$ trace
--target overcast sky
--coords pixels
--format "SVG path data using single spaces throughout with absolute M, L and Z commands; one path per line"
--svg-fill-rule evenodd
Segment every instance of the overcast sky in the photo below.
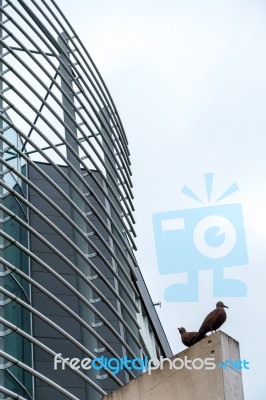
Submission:
M 241 279 L 248 287 L 248 296 L 243 298 L 227 297 L 219 299 L 229 306 L 228 319 L 222 328 L 228 334 L 240 342 L 241 358 L 250 361 L 250 370 L 243 372 L 245 392 L 245 400 L 265 400 L 266 385 L 264 375 L 265 300 L 266 264 L 265 237 L 266 215 L 265 209 L 266 197 L 265 173 L 266 167 L 265 144 L 266 118 L 266 2 L 262 0 L 133 0 L 96 0 L 56 0 L 83 40 L 100 71 L 113 97 L 123 122 L 129 140 L 132 163 L 138 239 L 138 249 L 137 258 L 153 300 L 162 302 L 162 307 L 158 312 L 174 353 L 184 350 L 176 328 L 183 325 L 189 330 L 197 330 L 206 314 L 214 308 L 217 298 L 213 297 L 212 270 L 199 272 L 199 302 L 165 302 L 164 292 L 168 285 L 185 281 L 185 274 L 159 275 L 152 224 L 152 215 L 157 212 L 180 210 L 207 206 L 204 173 L 215 173 L 213 195 L 216 199 L 235 181 L 240 190 L 226 199 L 224 203 L 242 203 L 249 260 L 248 265 L 224 269 L 225 277 Z M 203 205 L 183 195 L 180 190 L 186 184 L 204 201 Z

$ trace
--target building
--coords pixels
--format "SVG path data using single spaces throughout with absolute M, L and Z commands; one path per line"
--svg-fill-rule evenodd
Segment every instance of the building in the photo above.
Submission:
M 1 227 L 0 257 L 0 321 L 1 325 L 0 342 L 0 398 L 33 399 L 65 399 L 96 400 L 140 374 L 140 370 L 122 370 L 116 374 L 110 369 L 73 369 L 67 361 L 64 368 L 55 368 L 54 359 L 59 353 L 64 358 L 127 358 L 131 360 L 144 357 L 171 356 L 171 351 L 143 279 L 135 257 L 133 200 L 128 142 L 118 113 L 106 86 L 90 56 L 76 33 L 53 0 L 35 1 L 36 0 L 1 1 L 0 126 L 1 133 L 0 148 L 0 223 Z

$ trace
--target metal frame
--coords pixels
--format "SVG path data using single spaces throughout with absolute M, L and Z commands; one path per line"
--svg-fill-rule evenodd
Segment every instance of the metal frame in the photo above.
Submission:
M 31 181 L 1 156 L 0 161 L 8 173 L 12 173 L 17 180 L 26 184 L 28 189 L 33 189 L 69 223 L 82 242 L 77 240 L 71 241 L 42 211 L 30 204 L 26 198 L 7 184 L 3 175 L 2 187 L 17 200 L 18 204 L 22 204 L 37 215 L 74 249 L 84 267 L 79 268 L 30 225 L 1 203 L 0 210 L 25 228 L 30 235 L 34 235 L 68 265 L 93 292 L 99 296 L 120 322 L 122 330 L 118 333 L 87 297 L 81 293 L 49 266 L 4 231 L 2 237 L 44 268 L 71 291 L 115 336 L 133 358 L 138 356 L 125 339 L 124 332 L 132 339 L 137 349 L 142 347 L 136 334 L 140 328 L 136 316 L 138 309 L 134 298 L 139 296 L 134 282 L 136 263 L 131 249 L 136 247 L 134 241 L 132 189 L 128 144 L 118 113 L 102 79 L 79 39 L 74 43 L 70 26 L 53 3 L 17 0 L 7 1 L 0 10 L 6 19 L 0 25 L 3 32 L 0 41 L 3 51 L 1 63 L 5 68 L 0 77 L 3 89 L 0 94 L 0 100 L 11 117 L 11 121 L 3 112 L 1 120 L 15 130 L 22 140 L 21 149 L 13 145 L 5 136 L 1 138 L 5 148 L 11 149 L 44 177 L 70 205 L 75 217 L 71 218 Z M 97 333 L 97 329 L 68 307 L 54 295 L 20 270 L 18 266 L 12 265 L 2 258 L 2 263 L 7 271 L 14 272 L 65 310 L 101 343 L 114 357 L 119 358 L 115 350 Z M 31 157 L 42 156 L 62 177 L 69 185 L 72 195 L 64 192 L 38 165 Z M 33 307 L 1 287 L 0 291 L 4 297 L 14 301 L 54 327 L 72 342 L 78 345 L 76 340 Z M 119 309 L 115 308 L 84 271 L 91 269 L 105 284 L 118 301 Z M 92 259 L 87 257 L 85 249 L 89 245 L 112 274 L 117 283 L 116 288 L 108 281 Z M 108 233 L 113 245 L 109 244 L 83 210 L 88 207 Z M 110 206 L 108 210 L 87 182 L 86 175 L 90 177 Z M 39 375 L 18 360 L 12 360 L 22 368 L 60 390 L 56 384 Z M 91 234 L 98 238 L 112 261 L 107 260 L 94 243 Z M 89 383 L 101 394 L 105 393 L 95 381 L 80 373 L 80 377 Z M 16 332 L 30 340 L 34 345 L 45 346 L 17 327 Z M 70 174 L 63 171 L 53 159 L 51 152 L 66 166 Z M 121 386 L 122 382 L 108 370 L 108 376 Z M 56 122 L 52 124 L 43 112 L 48 110 Z M 22 119 L 29 128 L 28 132 L 19 127 Z M 32 79 L 25 78 L 18 65 L 30 75 Z M 43 126 L 59 140 L 50 139 Z M 48 146 L 38 146 L 37 136 Z M 35 85 L 45 90 L 44 97 Z M 91 357 L 98 357 L 93 352 L 86 350 Z M 79 343 L 79 348 L 85 351 L 86 347 Z M 5 354 L 4 358 L 10 361 L 12 357 Z M 5 326 L 14 329 L 7 320 Z M 98 173 L 90 170 L 90 163 Z M 119 293 L 122 288 L 124 292 L 123 298 Z M 134 373 L 129 370 L 129 376 L 134 377 Z M 41 106 L 35 106 L 37 98 Z M 30 116 L 24 109 L 31 110 Z M 74 398 L 68 391 L 68 398 Z M 124 318 L 125 312 L 130 319 Z M 57 106 L 55 110 L 51 101 Z M 104 107 L 105 113 L 100 112 Z
M 0 166 L 5 169 L 5 174 L 1 173 L 1 188 L 7 192 L 0 199 L 0 213 L 8 218 L 1 220 L 2 238 L 13 245 L 32 262 L 38 264 L 77 298 L 80 305 L 79 314 L 65 304 L 54 294 L 15 265 L 0 257 L 2 268 L 1 283 L 7 273 L 15 274 L 59 306 L 79 324 L 84 335 L 89 334 L 115 357 L 120 358 L 114 344 L 108 343 L 97 331 L 96 319 L 109 330 L 121 346 L 123 353 L 135 358 L 140 356 L 143 342 L 139 334 L 140 326 L 137 320 L 139 291 L 137 286 L 138 266 L 133 252 L 136 248 L 133 211 L 134 211 L 130 163 L 128 143 L 120 117 L 108 90 L 98 70 L 80 39 L 66 18 L 53 0 L 4 0 L 0 1 L 0 11 L 5 20 L 0 19 L 0 95 L 1 143 Z M 5 231 L 5 222 L 12 219 L 27 231 L 28 236 L 36 238 L 57 256 L 77 276 L 77 287 L 73 286 L 51 266 Z M 71 260 L 42 234 L 4 205 L 2 200 L 11 194 L 23 211 L 32 212 L 64 241 L 75 254 L 75 263 Z M 32 306 L 30 296 L 29 303 L 7 290 L 0 284 L 0 299 L 14 302 L 53 328 L 92 359 L 98 356 L 97 349 L 87 346 L 86 340 L 81 343 L 68 332 Z M 4 156 L 7 149 L 14 151 L 19 159 L 24 161 L 57 192 L 71 209 L 71 216 L 67 214 L 60 206 L 24 174 L 12 166 Z M 8 174 L 12 174 L 15 180 L 35 192 L 67 222 L 73 231 L 73 241 L 40 209 L 29 202 L 26 193 L 21 194 L 6 181 Z M 40 379 L 70 399 L 77 399 L 74 395 L 21 361 L 0 350 L 0 358 L 17 365 L 23 370 Z M 32 346 L 37 346 L 53 357 L 56 353 L 39 340 L 10 322 L 1 313 L 0 324 L 28 340 Z M 62 189 L 40 165 L 40 159 L 49 165 L 68 186 L 69 192 Z M 118 321 L 119 328 L 115 329 L 94 303 L 100 299 Z M 105 394 L 99 381 L 78 371 L 74 372 L 101 395 Z M 21 145 L 14 145 L 4 134 L 12 127 L 21 140 Z M 105 285 L 115 300 L 113 304 L 96 284 L 95 277 Z M 113 284 L 108 280 L 97 263 L 96 257 L 112 276 Z M 108 369 L 107 376 L 119 386 L 125 384 Z M 26 400 L 9 390 L 0 386 L 0 392 L 21 400 Z M 132 370 L 126 373 L 127 380 L 136 376 Z M 91 214 L 96 219 L 103 231 L 90 218 Z M 101 245 L 107 255 L 100 253 Z M 90 254 L 85 249 L 92 249 Z
M 4 386 L 0 386 L 0 393 L 1 393 L 5 394 L 9 396 L 13 399 L 20 400 L 28 400 L 23 397 L 18 395 L 10 390 L 6 389 Z

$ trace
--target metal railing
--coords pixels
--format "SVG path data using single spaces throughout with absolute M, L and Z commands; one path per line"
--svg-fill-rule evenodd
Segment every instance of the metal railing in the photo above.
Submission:
M 98 358 L 97 348 L 99 344 L 116 359 L 128 354 L 132 359 L 140 356 L 139 325 L 137 319 L 138 308 L 136 300 L 139 295 L 134 281 L 137 264 L 133 252 L 136 248 L 134 237 L 133 197 L 128 143 L 121 120 L 108 90 L 97 68 L 79 37 L 54 1 L 8 0 L 0 2 L 0 36 L 1 58 L 0 91 L 1 149 L 0 153 L 1 181 L 0 212 L 2 216 L 1 237 L 7 245 L 2 247 L 0 260 L 3 270 L 0 287 L 1 298 L 10 301 L 51 327 L 66 340 L 92 359 Z M 79 324 L 85 342 L 80 341 L 34 305 L 34 292 L 26 302 L 23 283 L 45 296 Z M 72 284 L 57 271 L 52 260 L 49 264 L 41 255 L 36 255 L 29 244 L 25 246 L 12 232 L 6 230 L 6 223 L 11 220 L 26 231 L 29 239 L 34 238 L 77 276 L 77 285 Z M 32 366 L 25 363 L 22 357 L 14 357 L 5 350 L 5 336 L 3 336 L 0 360 L 7 361 L 4 370 L 15 366 L 71 399 L 78 399 L 73 393 L 37 370 L 32 357 Z M 3 332 L 14 332 L 30 343 L 33 349 L 37 346 L 53 358 L 57 352 L 45 344 L 42 339 L 34 337 L 33 325 L 30 333 L 10 321 L 3 303 L 1 307 L 0 324 Z M 38 282 L 38 274 L 32 274 L 33 265 L 38 265 L 79 301 L 79 313 L 64 303 L 58 295 Z M 16 165 L 5 155 L 11 150 L 20 162 L 46 182 L 50 190 L 55 190 L 64 205 L 62 206 Z M 72 230 L 73 236 L 66 233 L 42 207 L 31 203 L 29 193 L 34 194 L 53 209 L 59 219 L 65 221 Z M 74 255 L 74 261 L 31 221 L 31 215 L 38 216 L 41 226 L 49 227 Z M 5 249 L 12 245 L 29 260 L 30 272 L 26 273 L 16 261 L 10 263 L 5 256 Z M 74 370 L 74 375 L 101 395 L 107 394 L 102 387 L 103 379 Z M 19 399 L 34 398 L 34 390 L 31 395 L 25 388 L 23 396 L 6 387 L 0 373 L 0 393 Z M 106 376 L 118 386 L 135 377 L 134 371 L 128 371 L 122 380 L 106 368 Z M 22 293 L 18 296 L 4 286 L 5 273 L 12 276 Z M 27 216 L 23 218 L 4 201 L 12 196 L 20 207 L 27 210 Z M 102 324 L 116 340 L 115 344 L 109 342 L 99 328 Z M 19 137 L 19 142 L 13 143 L 8 136 L 9 128 Z M 47 165 L 58 176 L 56 181 L 43 166 Z M 116 319 L 116 328 L 108 318 L 108 311 Z M 97 302 L 103 303 L 106 308 L 105 313 L 97 306 Z M 27 188 L 26 194 L 18 190 L 17 184 Z M 17 181 L 16 185 L 7 179 L 11 176 Z M 66 185 L 67 189 L 61 187 L 60 180 Z

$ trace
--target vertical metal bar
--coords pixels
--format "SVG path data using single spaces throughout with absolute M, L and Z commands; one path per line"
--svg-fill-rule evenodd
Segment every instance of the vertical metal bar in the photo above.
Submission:
M 104 124 L 101 124 L 101 134 L 106 140 L 112 148 L 113 152 L 110 151 L 103 140 L 103 148 L 108 154 L 111 159 L 113 159 L 115 165 L 114 149 L 113 144 L 111 139 L 112 135 L 111 131 L 109 137 L 107 133 Z M 105 163 L 105 168 L 106 180 L 111 181 L 109 176 L 111 172 L 116 177 L 116 170 L 112 166 L 109 160 L 104 155 Z M 107 111 L 104 107 L 99 113 L 101 120 L 104 120 L 104 117 L 109 120 Z M 105 197 L 105 204 L 109 214 L 112 218 L 112 210 L 109 201 Z M 123 326 L 119 321 L 119 332 L 122 338 L 125 340 L 125 332 Z M 117 310 L 121 316 L 123 316 L 120 302 L 116 299 L 115 301 Z M 120 294 L 120 290 L 118 282 L 114 276 L 114 286 L 118 294 Z M 113 240 L 110 236 L 109 238 L 110 247 L 115 254 L 116 252 Z M 112 257 L 112 266 L 115 271 L 119 273 L 116 261 Z M 121 357 L 127 356 L 125 347 L 121 345 Z M 112 229 L 112 225 L 110 219 L 107 219 L 107 224 L 111 231 Z M 129 379 L 128 374 L 124 374 L 124 378 L 127 383 Z M 106 184 L 104 185 L 105 190 L 108 195 L 108 189 Z M 111 194 L 109 194 L 112 198 L 113 201 L 115 197 Z M 116 189 L 114 185 L 114 189 Z
M 4 228 L 3 223 L 3 212 L 4 211 L 0 210 L 0 253 L 2 258 L 4 251 L 2 247 L 4 242 L 3 237 L 1 234 Z M 0 93 L 4 92 L 3 91 L 3 83 L 2 78 L 3 66 L 2 59 L 3 51 L 3 47 L 0 43 Z M 4 202 L 3 201 L 3 187 L 1 184 L 3 177 L 3 165 L 4 164 L 0 163 L 0 203 Z M 0 101 L 0 135 L 2 135 L 4 126 L 3 119 L 1 118 L 3 111 L 3 100 L 1 96 Z M 4 375 L 5 373 L 3 369 L 0 369 L 0 386 L 4 386 Z M 2 335 L 0 338 L 0 350 L 4 351 L 4 338 Z M 2 304 L 0 307 L 0 316 L 4 319 L 4 307 Z M 2 157 L 3 151 L 3 146 L 4 146 L 2 138 L 0 140 L 0 151 Z M 4 278 L 2 274 L 0 277 L 0 286 L 3 287 L 4 285 Z M 3 18 L 3 14 L 0 9 L 0 22 L 2 23 Z M 4 268 L 3 264 L 0 264 L 0 272 L 4 272 Z M 0 36 L 2 40 L 3 35 L 3 31 L 0 26 Z M 4 296 L 1 292 L 0 297 L 0 301 L 4 301 Z M 0 364 L 4 364 L 4 359 L 0 356 Z M 4 394 L 0 392 L 0 399 L 4 399 Z M 3 323 L 0 326 L 1 333 L 4 329 Z M 2 7 L 3 0 L 0 0 L 0 7 Z
M 76 141 L 65 129 L 65 138 L 77 155 L 75 155 L 67 148 L 66 153 L 68 159 L 81 176 L 82 173 L 79 158 L 79 149 L 77 129 L 76 126 L 66 113 L 64 113 L 64 121 L 75 135 Z M 73 108 L 74 98 L 73 92 L 65 82 L 61 78 L 61 86 L 64 93 L 62 101 L 64 106 L 75 120 L 75 112 Z M 73 90 L 73 76 L 69 57 L 66 57 L 63 52 L 59 56 L 61 61 L 60 66 L 60 71 L 65 79 L 67 80 Z M 95 323 L 95 318 L 94 314 L 83 302 L 79 301 L 79 310 L 81 318 L 91 326 Z M 92 335 L 81 326 L 81 341 L 84 346 L 89 349 L 93 349 L 97 348 L 97 342 L 94 336 Z M 93 298 L 93 294 L 91 288 L 77 275 L 77 288 L 84 297 L 89 300 Z M 80 249 L 84 254 L 88 254 L 88 246 L 86 242 L 74 228 L 73 230 L 73 241 Z M 79 254 L 75 253 L 75 262 L 77 267 L 87 276 L 91 275 L 91 270 L 89 266 L 83 258 Z M 83 200 L 71 186 L 69 189 L 69 195 L 71 199 L 79 208 L 85 214 L 85 205 Z M 71 216 L 73 221 L 80 227 L 83 232 L 86 232 L 87 226 L 86 222 L 76 210 L 71 207 Z M 83 184 L 76 174 L 68 167 L 68 175 L 72 182 L 78 187 L 81 192 L 84 192 Z M 67 44 L 69 40 L 67 35 L 64 31 L 58 39 L 58 42 L 64 53 L 69 54 L 69 50 Z M 101 397 L 92 387 L 86 384 L 86 399 Z M 95 374 L 92 369 L 87 371 L 88 377 L 96 382 Z
M 106 179 L 112 186 L 114 191 L 118 194 L 118 189 L 119 180 L 117 175 L 115 149 L 113 145 L 114 138 L 111 128 L 108 133 L 104 124 L 101 124 L 101 135 L 104 136 L 109 145 L 113 149 L 110 151 L 104 141 L 103 142 L 104 154 L 108 154 L 110 159 L 113 161 L 113 166 L 105 155 L 105 165 Z M 122 210 L 121 205 L 116 201 L 115 196 L 111 193 L 108 194 L 121 214 L 120 218 L 116 215 L 114 213 L 107 199 L 106 200 L 106 206 L 114 222 L 120 231 L 124 232 L 122 221 Z M 113 244 L 110 237 L 110 245 L 117 257 L 128 273 L 130 275 L 129 267 L 124 263 L 128 256 L 127 251 L 124 247 L 122 241 L 114 231 L 114 234 L 121 245 L 121 249 L 125 249 L 123 253 L 117 249 L 113 248 Z M 131 348 L 134 349 L 134 353 L 138 355 L 140 354 L 140 349 L 130 338 L 126 333 L 122 324 L 119 324 L 120 333 L 124 340 L 130 343 Z M 131 305 L 128 297 L 122 289 L 114 277 L 114 283 L 117 291 L 121 297 L 131 310 L 132 314 L 136 312 Z M 138 336 L 138 330 L 130 318 L 124 313 L 118 301 L 117 302 L 117 307 L 119 312 L 126 321 L 136 336 Z M 121 278 L 130 291 L 131 290 L 123 274 L 114 259 L 112 261 L 113 267 Z M 103 116 L 108 119 L 108 112 L 104 107 L 100 112 L 100 116 L 101 120 L 104 120 Z M 116 187 L 110 178 L 111 173 L 116 179 Z M 127 355 L 126 349 L 122 346 L 122 354 L 123 356 Z M 125 379 L 127 383 L 130 379 L 126 373 Z M 123 235 L 126 241 L 127 240 L 126 231 Z M 110 221 L 108 221 L 110 226 L 109 226 L 112 230 L 112 225 Z M 132 290 L 132 296 L 134 299 L 134 294 Z M 107 194 L 109 190 L 106 188 Z

